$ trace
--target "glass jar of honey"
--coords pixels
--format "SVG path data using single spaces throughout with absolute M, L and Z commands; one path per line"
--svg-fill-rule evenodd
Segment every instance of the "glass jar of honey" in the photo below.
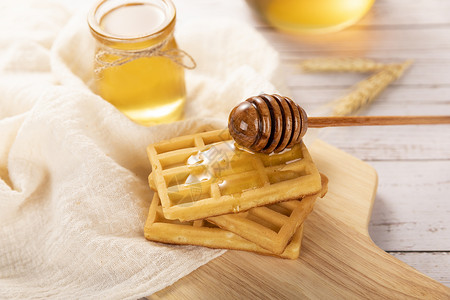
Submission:
M 93 7 L 88 16 L 88 23 L 92 33 L 96 40 L 96 51 L 94 59 L 95 87 L 97 93 L 116 107 L 135 122 L 145 125 L 174 121 L 181 118 L 186 96 L 184 73 L 184 68 L 195 68 L 195 62 L 187 53 L 179 49 L 173 35 L 176 19 L 176 8 L 170 0 L 103 0 Z M 188 65 L 184 62 L 188 59 Z
M 371 8 L 375 0 L 246 0 L 248 4 L 258 12 L 268 23 L 281 30 L 293 33 L 327 33 L 341 30 L 355 23 L 363 17 Z

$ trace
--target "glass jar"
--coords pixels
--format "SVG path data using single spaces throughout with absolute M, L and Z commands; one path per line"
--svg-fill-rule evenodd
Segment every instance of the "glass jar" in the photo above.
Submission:
M 187 53 L 179 49 L 173 35 L 175 25 L 176 13 L 175 7 L 170 0 L 103 0 L 93 7 L 88 16 L 88 23 L 92 33 L 96 40 L 96 51 L 94 59 L 95 87 L 97 93 L 116 107 L 135 122 L 145 125 L 174 121 L 181 118 L 185 101 L 186 94 L 184 76 L 184 68 L 195 68 L 195 62 Z M 188 66 L 184 62 L 186 57 L 190 59 Z
M 363 17 L 371 8 L 375 0 L 246 0 L 248 4 L 258 12 L 268 23 L 281 30 L 293 33 L 327 33 L 341 30 L 355 23 Z

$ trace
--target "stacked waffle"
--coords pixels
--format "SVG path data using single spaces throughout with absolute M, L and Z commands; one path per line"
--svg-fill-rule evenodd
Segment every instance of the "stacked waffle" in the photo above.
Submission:
M 312 210 L 316 198 L 324 196 L 327 190 L 327 178 L 319 173 L 304 144 L 298 144 L 289 150 L 273 154 L 250 153 L 236 148 L 227 130 L 219 130 L 179 137 L 148 146 L 147 150 L 153 171 L 149 177 L 150 187 L 155 190 L 144 232 L 148 240 L 173 244 L 186 244 L 217 248 L 252 251 L 262 254 L 279 256 L 285 258 L 296 259 L 299 254 L 303 231 L 303 222 Z

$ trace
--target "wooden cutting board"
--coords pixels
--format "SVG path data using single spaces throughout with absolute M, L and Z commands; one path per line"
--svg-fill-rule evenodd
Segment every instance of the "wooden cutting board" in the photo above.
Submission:
M 371 166 L 321 141 L 316 141 L 309 149 L 320 171 L 329 177 L 329 191 L 325 197 L 317 201 L 313 212 L 305 222 L 303 242 L 299 259 L 294 261 L 258 255 L 241 251 L 230 251 L 196 270 L 169 287 L 152 295 L 149 299 L 231 299 L 235 298 L 244 299 L 352 299 L 356 298 L 385 299 L 450 299 L 450 289 L 436 281 L 420 273 L 411 267 L 388 254 L 374 244 L 368 234 L 368 226 L 377 186 L 377 174 Z

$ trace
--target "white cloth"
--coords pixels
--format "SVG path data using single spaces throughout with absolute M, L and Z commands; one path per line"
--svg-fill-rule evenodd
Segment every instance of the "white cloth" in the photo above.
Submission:
M 169 124 L 147 127 L 135 124 L 90 90 L 94 43 L 87 26 L 85 8 L 76 14 L 56 1 L 2 1 L 0 8 L 0 298 L 39 298 L 134 299 L 151 294 L 173 283 L 224 252 L 193 246 L 171 246 L 147 241 L 143 235 L 143 228 L 152 194 L 146 181 L 151 170 L 145 150 L 148 144 L 179 135 L 197 132 L 205 128 L 225 127 L 228 114 L 232 107 L 247 97 L 262 92 L 277 92 L 272 82 L 278 79 L 278 55 L 258 33 L 246 25 L 216 20 L 186 22 L 175 30 L 179 46 L 194 57 L 198 65 L 194 71 L 185 71 L 188 94 L 185 120 Z

